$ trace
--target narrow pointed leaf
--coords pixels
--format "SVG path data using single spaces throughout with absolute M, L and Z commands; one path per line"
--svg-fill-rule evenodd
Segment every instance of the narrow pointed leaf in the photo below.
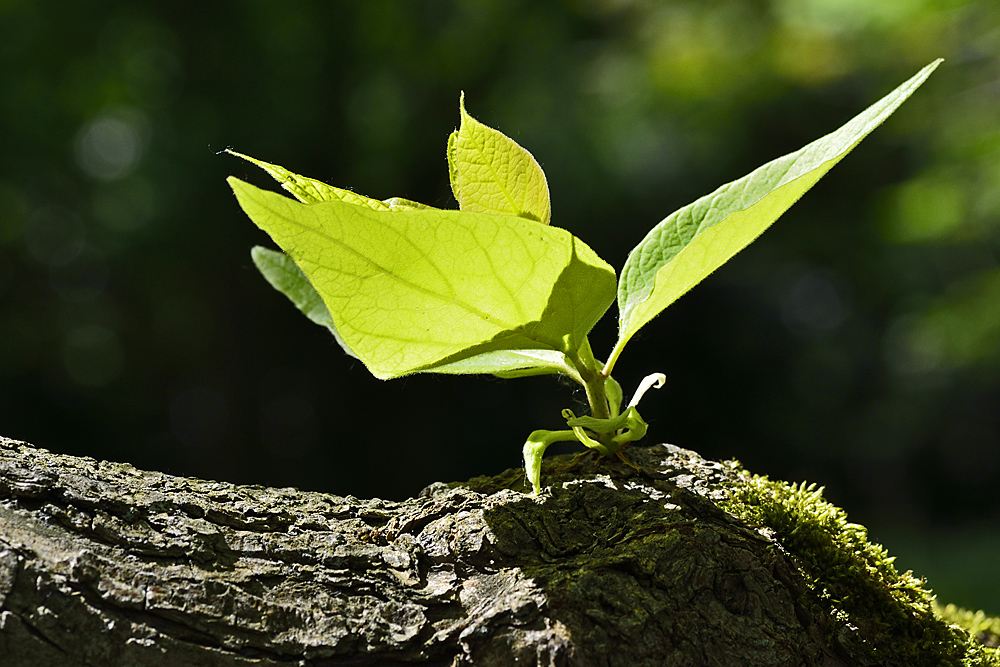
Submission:
M 374 210 L 390 210 L 420 208 L 432 208 L 422 204 L 399 198 L 394 198 L 384 201 L 374 199 L 343 189 L 335 187 L 314 179 L 296 174 L 283 167 L 276 165 L 227 149 L 228 153 L 252 163 L 266 172 L 302 203 L 310 204 L 328 201 L 340 201 L 370 208 Z
M 347 354 L 353 357 L 357 357 L 340 336 L 326 306 L 318 293 L 292 259 L 283 253 L 258 246 L 251 249 L 251 257 L 256 267 L 272 287 L 283 294 L 304 314 L 313 322 L 327 328 Z
M 452 189 L 462 211 L 514 215 L 548 224 L 550 219 L 550 203 L 547 182 L 541 167 L 530 153 L 504 134 L 477 121 L 465 111 L 464 94 L 460 100 L 461 124 L 459 129 L 450 135 L 448 143 L 448 157 Z
M 620 312 L 618 342 L 609 363 L 613 363 L 624 345 L 641 327 L 756 238 L 916 90 L 939 64 L 939 60 L 924 68 L 912 78 L 836 131 L 791 154 L 779 158 L 677 211 L 658 224 L 629 255 L 619 281 L 618 296 Z
M 574 353 L 592 326 L 614 300 L 615 272 L 588 247 L 563 229 L 539 225 L 515 216 L 432 210 L 379 211 L 338 201 L 305 205 L 232 178 L 228 179 L 244 211 L 294 260 L 324 301 L 343 340 L 378 378 L 395 377 L 499 350 L 555 350 Z
M 446 374 L 494 374 L 503 377 L 519 377 L 523 376 L 562 373 L 570 376 L 575 372 L 564 352 L 550 349 L 519 349 L 517 350 L 499 350 L 468 356 L 463 356 L 456 361 L 447 361 L 420 369 L 421 372 L 432 372 Z

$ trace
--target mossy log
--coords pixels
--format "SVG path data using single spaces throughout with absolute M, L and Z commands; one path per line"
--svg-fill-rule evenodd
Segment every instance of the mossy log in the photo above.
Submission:
M 742 472 L 736 464 L 709 462 L 689 451 L 666 445 L 627 448 L 628 465 L 616 458 L 556 457 L 545 462 L 542 495 L 526 495 L 520 469 L 463 483 L 431 485 L 416 498 L 397 502 L 181 478 L 121 464 L 64 456 L 0 437 L 0 666 L 337 665 L 624 665 L 888 665 L 997 664 L 990 631 L 976 636 L 939 618 L 917 581 L 878 563 L 880 549 L 845 554 L 835 540 L 847 524 L 811 489 L 775 485 Z M 869 584 L 857 582 L 867 562 Z M 802 548 L 822 553 L 818 558 L 801 555 Z

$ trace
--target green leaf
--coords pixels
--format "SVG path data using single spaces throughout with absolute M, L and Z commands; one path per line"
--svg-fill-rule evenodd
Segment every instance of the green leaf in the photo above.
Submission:
M 502 133 L 475 120 L 464 109 L 464 93 L 460 99 L 461 124 L 459 129 L 450 135 L 448 143 L 448 158 L 452 189 L 462 211 L 514 215 L 548 224 L 550 219 L 549 192 L 545 176 L 540 166 L 530 153 Z
M 363 206 L 376 210 L 390 210 L 390 205 L 384 202 L 366 197 L 347 190 L 328 185 L 318 180 L 296 174 L 280 166 L 268 163 L 234 151 L 227 149 L 227 153 L 243 159 L 261 168 L 266 172 L 302 203 L 310 204 L 331 201 L 343 201 L 347 203 Z
M 677 211 L 658 224 L 629 255 L 619 281 L 619 339 L 608 363 L 609 370 L 629 339 L 645 324 L 756 238 L 916 90 L 939 64 L 939 59 L 926 67 L 891 93 L 836 131 L 791 154 L 779 158 Z
M 347 354 L 353 357 L 357 357 L 344 341 L 337 331 L 329 312 L 321 297 L 292 259 L 283 253 L 258 246 L 251 249 L 252 260 L 260 272 L 272 287 L 290 299 L 295 306 L 313 322 L 327 328 Z
M 447 361 L 423 368 L 421 372 L 431 372 L 447 374 L 493 374 L 507 378 L 560 373 L 571 376 L 577 373 L 564 352 L 548 349 L 522 349 L 520 350 L 498 350 L 470 356 L 462 356 L 456 361 Z
M 434 208 L 427 205 L 397 197 L 381 201 L 343 189 L 335 187 L 314 179 L 296 174 L 282 167 L 227 149 L 227 153 L 245 160 L 261 168 L 271 176 L 302 203 L 310 204 L 328 201 L 341 201 L 370 208 L 374 210 L 405 210 Z
M 228 179 L 243 209 L 297 264 L 321 296 L 347 346 L 364 362 L 375 376 L 387 379 L 501 350 L 553 350 L 571 354 L 579 348 L 587 333 L 614 300 L 615 278 L 613 270 L 579 239 L 562 229 L 539 225 L 515 216 L 426 209 L 382 211 L 335 201 L 305 205 L 232 178 Z M 499 370 L 511 370 L 509 358 L 496 361 Z M 473 372 L 493 372 L 485 363 Z

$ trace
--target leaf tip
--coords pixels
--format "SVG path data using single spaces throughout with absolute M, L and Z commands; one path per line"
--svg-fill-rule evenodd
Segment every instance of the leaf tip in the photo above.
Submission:
M 254 245 L 251 249 L 250 253 L 251 257 L 255 264 L 259 264 L 259 261 L 264 257 L 265 257 L 269 250 L 263 246 L 259 245 Z
M 923 68 L 916 76 L 923 74 L 925 78 L 935 71 L 945 60 L 942 56 L 934 60 Z
M 247 206 L 257 198 L 262 191 L 254 186 L 234 176 L 229 176 L 226 180 L 242 208 L 247 212 Z
M 264 165 L 258 160 L 250 156 L 235 151 L 230 148 L 226 148 L 223 152 L 227 154 L 241 159 L 264 169 Z
M 916 74 L 911 78 L 910 82 L 917 82 L 915 87 L 918 87 L 946 60 L 940 56 L 924 67 Z
M 227 177 L 226 182 L 236 194 L 238 194 L 238 190 L 241 186 L 246 185 L 243 181 L 236 177 L 231 175 Z

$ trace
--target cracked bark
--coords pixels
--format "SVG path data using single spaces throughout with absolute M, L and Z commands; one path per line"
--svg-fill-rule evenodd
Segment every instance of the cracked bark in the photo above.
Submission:
M 113 665 L 117 667 L 183 665 L 824 665 L 855 664 L 824 641 L 827 621 L 803 600 L 804 584 L 797 569 L 777 543 L 718 508 L 716 502 L 738 478 L 728 467 L 672 446 L 631 447 L 628 454 L 638 471 L 612 458 L 547 459 L 543 479 L 550 486 L 540 497 L 525 496 L 520 469 L 462 484 L 433 484 L 416 498 L 397 502 L 179 478 L 126 465 L 53 454 L 26 444 L 0 438 L 0 666 Z

